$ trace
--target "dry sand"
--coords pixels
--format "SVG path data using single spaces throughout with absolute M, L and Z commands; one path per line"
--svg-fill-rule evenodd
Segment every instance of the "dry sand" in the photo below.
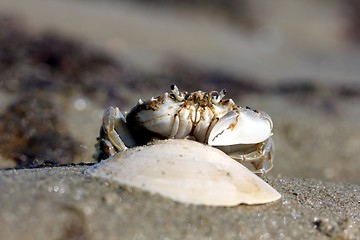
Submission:
M 251 206 L 243 205 L 231 208 L 198 206 L 180 204 L 156 195 L 151 195 L 141 191 L 122 187 L 115 183 L 85 176 L 83 172 L 88 166 L 74 166 L 37 169 L 15 170 L 0 170 L 1 209 L 0 214 L 0 230 L 2 239 L 359 239 L 360 231 L 359 185 L 337 184 L 305 179 L 287 178 L 266 178 L 264 179 L 280 192 L 284 196 L 281 200 L 267 205 Z

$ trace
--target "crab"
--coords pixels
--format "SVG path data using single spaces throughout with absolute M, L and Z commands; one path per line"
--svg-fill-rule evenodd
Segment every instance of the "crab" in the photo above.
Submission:
M 131 109 L 125 116 L 117 107 L 110 107 L 104 112 L 97 145 L 98 153 L 96 157 L 98 161 L 105 159 L 133 147 L 146 144 L 157 139 L 167 139 L 171 138 L 180 139 L 188 138 L 211 146 L 219 149 L 227 154 L 232 158 L 241 163 L 252 166 L 254 172 L 260 174 L 266 173 L 273 167 L 274 147 L 272 136 L 273 123 L 269 115 L 263 111 L 253 110 L 249 107 L 241 107 L 236 105 L 233 100 L 225 98 L 226 90 L 216 91 L 207 92 L 199 91 L 189 93 L 179 90 L 176 85 L 171 85 L 171 93 L 166 93 L 162 96 L 154 97 L 146 101 L 139 100 L 136 106 Z

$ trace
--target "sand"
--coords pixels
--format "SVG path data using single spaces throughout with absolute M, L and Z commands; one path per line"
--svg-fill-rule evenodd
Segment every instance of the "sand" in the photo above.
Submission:
M 360 233 L 360 194 L 360 185 L 338 184 L 306 179 L 269 177 L 264 179 L 282 194 L 282 199 L 276 202 L 264 205 L 252 206 L 241 205 L 229 208 L 186 205 L 155 195 L 122 186 L 112 182 L 86 176 L 82 172 L 89 166 L 70 166 L 49 168 L 0 171 L 0 206 L 0 239 L 221 239 L 359 239 Z

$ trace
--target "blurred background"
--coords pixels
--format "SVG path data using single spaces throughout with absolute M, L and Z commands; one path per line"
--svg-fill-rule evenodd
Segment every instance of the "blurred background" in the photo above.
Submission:
M 146 99 L 170 91 L 170 86 L 173 82 L 182 90 L 192 91 L 201 90 L 205 91 L 227 89 L 228 95 L 239 105 L 267 111 L 274 120 L 274 138 L 276 145 L 275 166 L 269 175 L 313 178 L 339 182 L 360 183 L 358 171 L 360 167 L 360 2 L 356 0 L 199 0 L 192 1 L 160 0 L 147 1 L 135 0 L 0 0 L 0 168 L 24 168 L 93 161 L 94 147 L 104 109 L 113 104 L 124 111 L 130 110 L 139 98 Z

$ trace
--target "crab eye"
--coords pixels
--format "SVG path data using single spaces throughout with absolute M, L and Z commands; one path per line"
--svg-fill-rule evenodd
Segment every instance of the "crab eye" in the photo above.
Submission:
M 219 95 L 218 92 L 214 91 L 212 92 L 211 93 L 212 99 L 214 99 L 218 98 Z
M 183 101 L 184 99 L 184 93 L 179 91 L 179 90 L 175 84 L 174 84 L 172 85 L 171 86 L 171 90 L 175 97 L 177 101 Z
M 224 89 L 219 92 L 215 92 L 217 91 L 210 92 L 212 103 L 216 104 L 218 103 L 225 97 L 226 91 L 225 89 Z

